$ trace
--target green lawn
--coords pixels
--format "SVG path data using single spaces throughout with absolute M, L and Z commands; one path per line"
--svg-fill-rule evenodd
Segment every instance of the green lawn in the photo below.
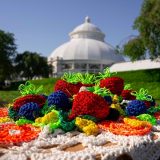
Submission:
M 20 94 L 18 90 L 18 88 L 19 84 L 26 83 L 24 82 L 20 82 L 22 83 L 17 83 L 12 86 L 11 86 L 10 90 L 2 91 L 0 91 L 0 101 L 9 102 L 11 103 L 13 100 L 19 96 L 20 96 Z M 45 79 L 37 80 L 31 80 L 30 82 L 34 84 L 37 87 L 41 85 L 43 85 L 43 92 L 41 93 L 47 94 L 47 95 L 53 92 L 54 85 L 57 80 L 58 79 L 52 78 L 43 78 Z
M 138 91 L 141 88 L 148 89 L 148 93 L 154 97 L 159 104 L 160 104 L 160 70 L 151 70 L 149 71 L 139 71 L 125 72 L 121 72 L 117 73 L 117 76 L 124 78 L 126 84 L 129 83 L 132 85 L 132 88 Z M 11 102 L 20 95 L 18 91 L 15 90 L 18 89 L 18 85 L 22 82 L 20 82 L 11 87 L 9 91 L 0 91 L 0 101 L 4 101 Z M 48 95 L 52 92 L 53 92 L 53 87 L 57 79 L 53 78 L 46 78 L 48 79 L 36 80 L 32 80 L 31 82 L 37 86 L 43 85 L 44 87 L 44 91 L 42 92 Z
M 20 96 L 20 93 L 17 91 L 0 91 L 0 101 L 8 102 L 12 102 L 12 100 L 13 100 L 19 96 Z

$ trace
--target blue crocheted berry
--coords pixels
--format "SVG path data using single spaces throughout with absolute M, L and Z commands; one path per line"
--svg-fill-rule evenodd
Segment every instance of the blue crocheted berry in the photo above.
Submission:
M 134 100 L 129 103 L 128 104 L 126 108 L 126 112 L 128 116 L 137 116 L 141 114 L 146 113 L 147 109 L 144 102 L 139 100 Z
M 53 93 L 48 96 L 48 106 L 55 105 L 56 105 L 57 109 L 67 110 L 70 109 L 70 104 L 69 99 L 65 93 L 59 90 Z
M 112 104 L 112 100 L 111 96 L 104 96 L 104 98 L 109 105 Z
M 22 106 L 21 107 L 18 114 L 19 117 L 25 117 L 26 119 L 33 120 L 37 118 L 39 116 L 40 112 L 40 108 L 37 103 L 32 102 L 28 102 L 30 103 L 27 103 Z

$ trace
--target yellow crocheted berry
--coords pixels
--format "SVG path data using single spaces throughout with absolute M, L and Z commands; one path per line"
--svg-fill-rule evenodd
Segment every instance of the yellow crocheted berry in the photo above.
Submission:
M 45 125 L 50 123 L 54 123 L 58 121 L 59 119 L 59 115 L 57 111 L 54 110 L 52 111 L 44 116 L 44 117 L 37 118 L 35 121 L 35 123 L 41 123 Z
M 8 117 L 0 117 L 0 123 L 11 122 L 12 120 Z
M 119 111 L 121 115 L 125 115 L 125 113 L 123 109 L 121 108 L 119 104 L 111 104 L 111 106 L 110 107 L 115 109 Z
M 96 135 L 98 132 L 98 128 L 96 124 L 92 121 L 91 120 L 83 119 L 79 117 L 77 117 L 75 123 L 78 127 L 79 129 L 83 131 L 86 135 Z
M 131 126 L 131 127 L 135 127 L 135 128 L 139 127 L 143 127 L 149 124 L 147 121 L 142 121 L 135 119 L 128 118 L 124 118 L 123 120 L 125 124 L 127 124 Z

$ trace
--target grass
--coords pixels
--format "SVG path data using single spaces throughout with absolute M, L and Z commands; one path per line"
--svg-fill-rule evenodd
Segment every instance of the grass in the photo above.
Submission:
M 54 85 L 55 83 L 59 78 L 44 78 L 46 79 L 36 80 L 31 80 L 30 82 L 32 83 L 37 87 L 41 85 L 43 85 L 44 89 L 43 93 L 47 94 L 47 95 L 53 92 Z
M 24 80 L 22 83 L 22 80 L 19 84 L 19 82 L 14 84 L 8 89 L 4 91 L 0 91 L 0 101 L 2 101 L 12 103 L 14 99 L 18 97 L 19 95 L 20 97 L 20 94 L 18 90 L 18 86 L 21 84 L 24 84 L 25 82 Z M 41 92 L 47 95 L 53 92 L 54 85 L 57 80 L 57 78 L 43 78 L 45 79 L 37 80 L 31 80 L 30 82 L 34 84 L 36 87 L 40 87 L 38 86 L 43 85 L 43 92 Z
M 143 88 L 147 89 L 149 94 L 153 96 L 160 105 L 160 69 L 158 70 L 139 71 L 124 72 L 120 72 L 115 76 L 119 76 L 122 77 L 125 81 L 126 84 L 129 83 L 131 84 L 133 89 L 137 91 L 141 88 Z M 19 82 L 13 85 L 12 85 L 8 91 L 0 91 L 0 101 L 4 101 L 11 102 L 20 95 L 18 91 L 16 91 L 18 87 L 18 85 L 22 83 L 23 82 Z M 37 87 L 41 85 L 45 86 L 44 87 L 44 89 L 43 93 L 47 94 L 47 95 L 54 91 L 53 90 L 54 85 L 57 80 L 58 79 L 52 78 L 45 78 L 47 79 L 36 80 L 32 80 L 31 83 L 35 84 L 36 88 Z
M 20 93 L 17 91 L 0 91 L 0 103 L 2 101 L 3 102 L 7 102 L 11 103 L 12 101 L 13 100 L 19 96 L 20 96 Z

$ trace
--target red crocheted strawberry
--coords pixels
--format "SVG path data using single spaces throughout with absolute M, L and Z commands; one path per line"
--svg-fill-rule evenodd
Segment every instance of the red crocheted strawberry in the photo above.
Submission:
M 78 116 L 83 115 L 90 115 L 96 117 L 98 119 L 104 119 L 108 116 L 109 112 L 109 105 L 105 100 L 104 98 L 98 95 L 88 91 L 84 91 L 80 92 L 76 95 L 74 101 L 73 99 L 73 104 L 72 108 L 71 113 L 69 116 L 69 119 L 73 119 Z
M 36 87 L 35 85 L 28 81 L 24 84 L 21 84 L 18 88 L 22 96 L 16 99 L 13 104 L 13 109 L 15 110 L 19 110 L 20 107 L 25 104 L 30 102 L 34 102 L 38 104 L 39 107 L 41 107 L 45 104 L 46 100 L 46 97 L 43 95 L 41 95 L 37 94 L 43 90 L 43 86 L 41 86 L 37 88 Z
M 64 92 L 68 97 L 72 97 L 73 95 L 77 94 L 82 86 L 87 86 L 85 87 L 93 86 L 95 81 L 95 76 L 93 74 L 85 73 L 87 74 L 77 73 L 65 73 L 61 80 L 58 80 L 55 85 L 54 89 L 55 91 L 60 90 Z
M 124 87 L 124 89 L 121 94 L 121 95 L 124 101 L 125 100 L 135 100 L 136 98 L 136 96 L 132 95 L 132 91 L 133 93 L 136 91 L 133 91 L 130 84 L 126 84 Z
M 124 84 L 124 80 L 122 78 L 116 77 L 111 77 L 104 79 L 100 80 L 100 87 L 103 88 L 104 87 L 110 90 L 113 94 L 120 95 L 121 95 L 122 89 L 123 91 Z
M 34 102 L 38 104 L 39 106 L 40 107 L 41 107 L 45 104 L 46 100 L 46 98 L 42 95 L 28 95 L 21 97 L 15 100 L 13 104 L 13 108 L 14 110 L 18 110 L 21 106 L 29 102 Z
M 77 73 L 76 76 L 79 81 L 82 85 L 83 86 L 87 87 L 91 87 L 95 85 L 95 82 L 96 78 L 94 74 L 87 73 L 83 74 L 81 73 Z
M 127 90 L 123 90 L 121 94 L 121 95 L 124 101 L 125 100 L 135 100 L 137 98 L 131 94 L 131 93 L 134 91 L 129 89 Z
M 70 83 L 64 80 L 58 80 L 55 85 L 54 90 L 56 91 L 60 90 L 64 92 L 68 97 L 71 97 L 79 92 L 79 90 L 82 85 L 81 83 L 77 83 L 77 84 Z
M 100 72 L 98 77 L 100 77 L 100 87 L 102 88 L 106 87 L 105 88 L 109 89 L 112 93 L 117 95 L 121 95 L 121 93 L 124 87 L 124 80 L 122 78 L 118 77 L 111 77 L 112 75 L 110 72 L 109 68 L 105 69 L 103 74 L 101 73 Z

